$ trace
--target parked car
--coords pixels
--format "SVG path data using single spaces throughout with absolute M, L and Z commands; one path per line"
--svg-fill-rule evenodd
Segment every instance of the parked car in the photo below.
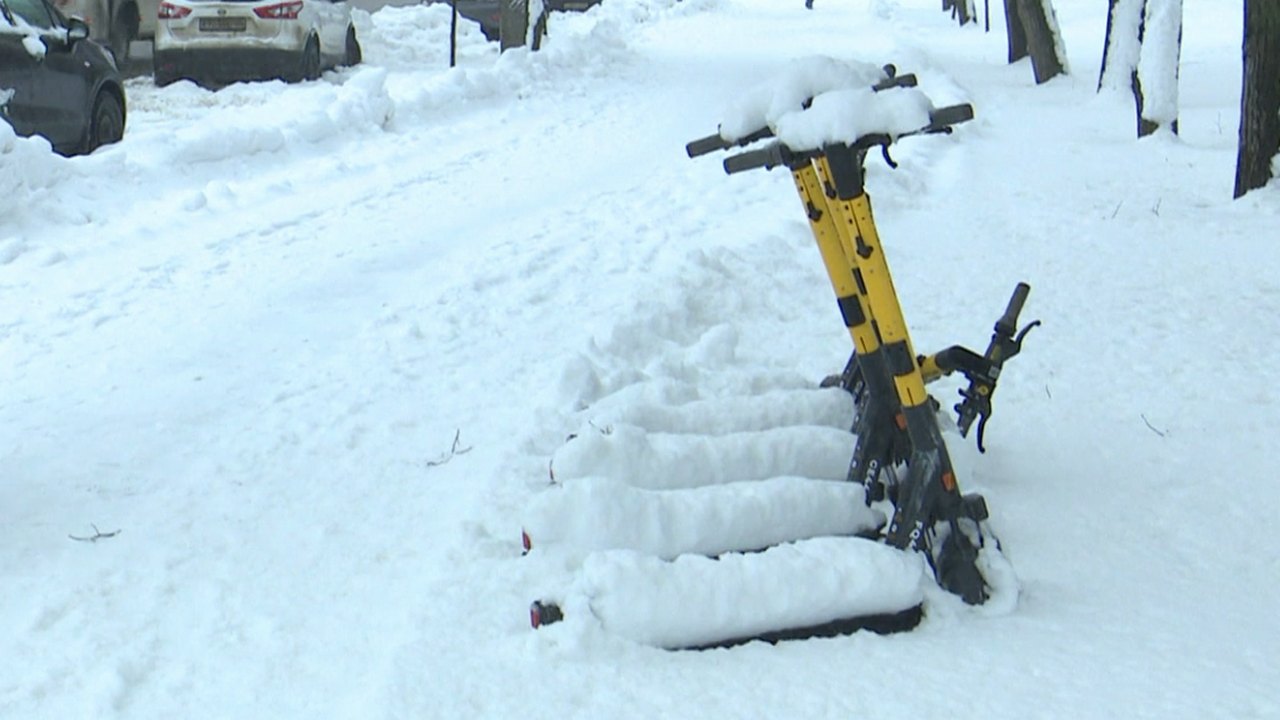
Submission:
M 65 155 L 87 153 L 103 145 L 119 141 L 123 135 L 126 117 L 125 93 L 121 75 L 106 49 L 89 38 L 89 28 L 83 20 L 66 18 L 46 0 L 0 0 L 0 114 L 22 136 L 39 135 L 48 139 L 56 151 Z
M 461 16 L 478 23 L 483 34 L 491 42 L 500 40 L 501 0 L 429 0 L 429 2 L 456 3 L 457 12 Z M 544 0 L 544 8 L 547 12 L 556 11 L 584 11 L 598 4 L 602 0 Z
M 123 68 L 130 59 L 130 47 L 134 40 L 153 40 L 157 24 L 157 11 L 159 0 L 51 0 L 66 17 L 80 17 L 90 26 L 90 37 L 105 45 L 111 52 L 118 66 Z
M 155 82 L 161 86 L 183 78 L 214 84 L 234 81 L 278 78 L 293 81 L 318 78 L 323 69 L 342 65 L 351 66 L 362 62 L 362 53 L 348 3 L 340 0 L 162 0 L 159 5 L 154 54 Z

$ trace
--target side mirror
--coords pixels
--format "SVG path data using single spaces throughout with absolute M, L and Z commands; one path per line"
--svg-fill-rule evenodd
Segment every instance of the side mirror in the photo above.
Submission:
M 67 36 L 68 44 L 72 44 L 89 38 L 90 34 L 90 29 L 87 23 L 78 17 L 74 17 L 67 20 Z

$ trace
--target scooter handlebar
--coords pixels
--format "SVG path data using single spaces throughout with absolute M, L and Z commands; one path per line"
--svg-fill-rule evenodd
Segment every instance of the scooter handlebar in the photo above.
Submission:
M 972 105 L 965 103 L 937 109 L 930 113 L 930 123 L 924 132 L 938 132 L 957 124 L 974 119 L 974 111 Z
M 686 150 L 689 157 L 693 158 L 716 151 L 727 149 L 730 145 L 717 133 L 692 141 L 686 144 Z
M 726 158 L 723 162 L 724 169 L 727 174 L 731 174 L 759 168 L 769 169 L 784 163 L 781 145 L 775 143 L 765 148 L 744 152 Z
M 727 150 L 736 146 L 744 147 L 763 139 L 773 137 L 773 131 L 767 127 L 744 136 L 735 140 L 728 140 L 718 133 L 692 141 L 686 145 L 686 150 L 691 158 L 719 150 Z
M 916 75 L 909 73 L 908 74 L 896 75 L 891 76 L 873 85 L 871 89 L 876 92 L 897 87 L 916 87 L 918 83 Z
M 1004 313 L 994 326 L 996 332 L 1007 337 L 1012 337 L 1017 328 L 1018 318 L 1028 297 L 1030 288 L 1026 282 L 1019 282 L 1015 288 Z

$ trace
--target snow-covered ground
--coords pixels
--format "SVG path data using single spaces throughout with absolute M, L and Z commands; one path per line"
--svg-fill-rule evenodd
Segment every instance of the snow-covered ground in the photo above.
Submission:
M 63 159 L 0 124 L 0 687 L 0 718 L 527 718 L 1280 717 L 1280 554 L 1265 529 L 1280 507 L 1267 455 L 1280 406 L 1266 369 L 1280 347 L 1280 190 L 1274 185 L 1231 202 L 1239 108 L 1241 10 L 1219 0 L 1186 0 L 1179 96 L 1181 135 L 1135 140 L 1131 102 L 1121 92 L 1095 93 L 1105 17 L 1099 2 L 1055 2 L 1073 74 L 1036 88 L 1028 64 L 1006 65 L 1000 3 L 992 3 L 992 33 L 956 28 L 931 0 L 794 0 L 609 0 L 586 14 L 553 18 L 544 52 L 503 54 L 465 23 L 457 69 L 448 69 L 446 8 L 389 8 L 359 18 L 367 64 L 300 85 L 235 85 L 217 92 L 131 80 L 126 139 L 87 158 Z M 680 654 L 582 612 L 536 632 L 528 627 L 528 602 L 550 596 L 578 604 L 603 583 L 609 613 L 732 615 L 624 583 L 598 531 L 553 521 L 562 541 L 584 528 L 602 553 L 539 546 L 522 558 L 520 530 L 545 518 L 551 473 L 608 459 L 564 440 L 631 442 L 660 461 L 672 436 L 828 430 L 840 402 L 811 388 L 845 362 L 849 345 L 789 176 L 780 171 L 724 176 L 717 158 L 687 159 L 683 143 L 706 134 L 762 79 L 809 55 L 900 66 L 938 106 L 972 101 L 978 117 L 951 135 L 901 143 L 897 171 L 871 159 L 868 185 L 917 349 L 961 343 L 981 349 L 1015 282 L 1033 286 L 1024 318 L 1044 320 L 1002 379 L 984 454 L 950 434 L 962 486 L 985 493 L 1019 590 L 1012 600 L 973 610 L 936 597 L 918 630 Z M 746 440 L 730 443 L 709 483 L 744 479 L 773 456 Z M 794 589 L 817 546 L 799 546 L 776 574 L 760 576 L 759 598 Z M 678 512 L 682 501 L 644 496 L 634 514 Z M 958 382 L 933 388 L 947 407 Z M 820 482 L 818 458 L 799 473 Z

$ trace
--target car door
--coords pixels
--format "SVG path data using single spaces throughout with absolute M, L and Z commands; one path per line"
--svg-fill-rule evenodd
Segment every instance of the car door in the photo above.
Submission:
M 30 94 L 27 87 L 33 78 L 37 63 L 24 43 L 25 33 L 16 26 L 0 4 L 0 113 L 13 127 L 19 135 L 28 136 L 36 132 L 36 128 L 33 109 L 26 104 Z
M 88 81 L 83 60 L 77 56 L 62 24 L 42 0 L 4 0 L 12 16 L 8 23 L 5 46 L 5 65 L 15 80 L 8 113 L 15 120 L 15 129 L 25 135 L 38 134 L 47 138 L 56 148 L 65 149 L 79 144 L 88 124 Z

